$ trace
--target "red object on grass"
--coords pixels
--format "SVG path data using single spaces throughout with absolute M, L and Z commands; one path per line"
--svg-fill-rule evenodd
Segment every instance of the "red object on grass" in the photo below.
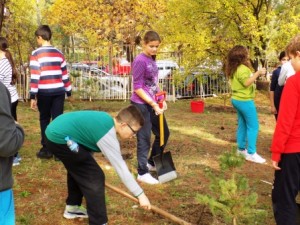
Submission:
M 195 113 L 200 113 L 204 112 L 204 102 L 201 100 L 197 101 L 191 101 L 190 105 L 191 107 L 191 111 Z

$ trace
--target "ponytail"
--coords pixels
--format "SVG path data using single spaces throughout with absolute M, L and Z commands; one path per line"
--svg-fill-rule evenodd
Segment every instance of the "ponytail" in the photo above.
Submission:
M 18 73 L 13 59 L 12 55 L 9 50 L 6 49 L 4 52 L 5 52 L 5 55 L 9 62 L 11 66 L 12 70 L 12 76 L 11 85 L 12 85 L 16 84 L 18 77 Z

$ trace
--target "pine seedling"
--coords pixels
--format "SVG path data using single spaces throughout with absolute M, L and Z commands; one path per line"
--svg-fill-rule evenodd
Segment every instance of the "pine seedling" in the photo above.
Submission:
M 257 209 L 257 194 L 250 191 L 248 183 L 248 179 L 241 175 L 237 174 L 237 168 L 241 167 L 245 160 L 242 156 L 236 154 L 236 148 L 233 151 L 224 153 L 220 158 L 220 168 L 224 172 L 217 176 L 210 171 L 207 173 L 210 180 L 210 188 L 211 194 L 206 195 L 198 194 L 195 199 L 200 203 L 207 205 L 210 209 L 213 215 L 222 217 L 227 224 L 237 225 L 238 224 L 255 224 L 262 220 L 266 215 L 266 211 L 264 210 Z M 226 172 L 229 172 L 229 178 L 226 178 Z

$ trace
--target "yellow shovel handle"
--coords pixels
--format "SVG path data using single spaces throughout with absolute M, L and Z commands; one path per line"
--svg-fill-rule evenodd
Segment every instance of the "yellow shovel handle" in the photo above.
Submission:
M 160 146 L 163 146 L 164 144 L 164 125 L 163 118 L 163 114 L 160 114 L 159 117 L 160 134 Z

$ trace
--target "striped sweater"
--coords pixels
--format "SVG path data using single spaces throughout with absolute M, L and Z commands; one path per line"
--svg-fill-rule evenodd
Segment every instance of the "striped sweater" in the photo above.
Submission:
M 30 98 L 34 99 L 38 93 L 38 95 L 49 96 L 58 95 L 62 94 L 67 93 L 68 96 L 71 96 L 71 85 L 65 59 L 63 54 L 59 50 L 52 46 L 43 46 L 33 51 L 30 60 L 30 70 L 31 74 L 30 85 Z
M 16 86 L 11 84 L 12 78 L 12 68 L 8 59 L 4 57 L 5 58 L 0 59 L 0 82 L 1 82 L 6 86 L 10 93 L 11 97 L 11 101 L 12 103 L 17 101 L 19 97 L 17 91 Z

